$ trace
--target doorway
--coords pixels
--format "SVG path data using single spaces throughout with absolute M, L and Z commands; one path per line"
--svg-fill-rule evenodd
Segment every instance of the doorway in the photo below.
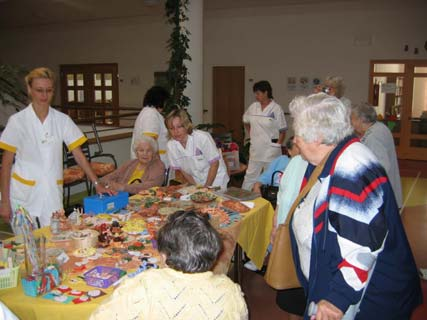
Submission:
M 244 104 L 245 90 L 245 66 L 217 66 L 213 68 L 213 122 L 224 125 L 227 131 L 231 132 L 233 140 L 239 143 L 243 143 L 244 134 L 243 129 L 242 117 L 245 108 Z
M 373 60 L 371 63 L 369 95 L 369 101 L 373 106 L 377 107 L 377 113 L 385 124 L 391 131 L 395 142 L 397 154 L 399 159 L 421 160 L 427 160 L 427 60 Z

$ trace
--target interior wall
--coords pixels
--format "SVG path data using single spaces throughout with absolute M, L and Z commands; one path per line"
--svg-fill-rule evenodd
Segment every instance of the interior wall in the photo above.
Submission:
M 338 1 L 320 5 L 269 7 L 262 6 L 254 8 L 212 10 L 205 12 L 204 27 L 204 77 L 203 108 L 208 110 L 204 117 L 205 122 L 212 122 L 212 66 L 246 66 L 245 108 L 253 101 L 252 86 L 255 81 L 266 79 L 272 83 L 274 97 L 285 109 L 295 95 L 311 93 L 311 85 L 304 88 L 297 84 L 294 90 L 288 89 L 287 77 L 296 77 L 297 81 L 302 77 L 323 79 L 327 75 L 343 75 L 347 88 L 346 96 L 354 102 L 367 100 L 368 91 L 369 63 L 370 59 L 427 59 L 427 52 L 424 48 L 427 26 L 427 1 L 415 0 L 362 1 Z M 119 66 L 120 84 L 120 106 L 139 106 L 145 92 L 153 83 L 153 72 L 166 70 L 169 54 L 166 48 L 166 42 L 169 36 L 169 28 L 164 21 L 164 17 L 140 17 L 124 20 L 107 20 L 70 25 L 48 26 L 32 28 L 0 30 L 0 62 L 25 65 L 30 68 L 45 65 L 57 72 L 60 64 L 117 62 Z M 420 50 L 416 56 L 412 51 L 416 45 Z M 403 50 L 405 44 L 409 45 L 409 52 Z
M 212 70 L 213 66 L 242 65 L 246 68 L 245 104 L 246 109 L 254 99 L 252 89 L 253 83 L 260 80 L 268 80 L 272 83 L 274 99 L 287 111 L 289 103 L 294 96 L 312 92 L 313 85 L 303 89 L 297 82 L 296 89 L 289 89 L 287 83 L 288 77 L 296 77 L 298 82 L 301 77 L 324 79 L 327 75 L 339 75 L 343 77 L 347 88 L 345 95 L 354 102 L 368 101 L 369 63 L 371 59 L 427 59 L 427 50 L 423 48 L 426 41 L 427 20 L 424 15 L 427 10 L 427 1 L 402 1 L 400 5 L 393 1 L 370 4 L 362 2 L 356 4 L 347 2 L 323 5 L 247 9 L 243 11 L 239 10 L 217 11 L 205 16 L 205 57 L 204 61 L 205 87 L 205 107 L 209 112 L 206 117 L 208 122 L 212 114 Z M 409 52 L 404 51 L 404 44 L 409 44 Z M 419 54 L 412 53 L 416 45 L 419 49 Z
M 52 68 L 58 74 L 60 64 L 111 63 L 118 63 L 119 68 L 119 101 L 121 106 L 140 106 L 145 92 L 154 83 L 154 72 L 166 71 L 169 54 L 166 48 L 166 42 L 169 37 L 169 28 L 162 18 L 143 17 L 121 20 L 107 20 L 65 25 L 53 25 L 36 28 L 29 28 L 0 30 L 0 62 L 4 63 L 24 65 L 30 69 L 39 66 L 46 66 Z M 54 103 L 60 103 L 58 91 Z

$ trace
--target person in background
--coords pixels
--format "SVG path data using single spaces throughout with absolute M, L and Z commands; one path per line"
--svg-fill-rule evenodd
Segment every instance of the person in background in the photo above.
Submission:
M 403 203 L 402 196 L 402 191 L 400 175 L 395 146 L 393 137 L 389 129 L 381 122 L 377 121 L 377 115 L 374 107 L 366 103 L 361 103 L 352 107 L 351 118 L 351 122 L 356 134 L 360 137 L 362 143 L 368 147 L 375 155 L 385 170 L 392 186 L 397 203 L 399 208 L 402 208 Z
M 250 138 L 249 160 L 248 165 L 242 186 L 242 189 L 251 190 L 261 172 L 267 169 L 268 165 L 282 153 L 281 147 L 286 135 L 287 123 L 282 108 L 273 100 L 272 87 L 268 81 L 260 81 L 254 84 L 253 89 L 255 96 L 256 102 L 250 105 L 243 116 L 243 120 L 244 126 Z
M 90 320 L 119 319 L 178 319 L 248 319 L 248 310 L 239 285 L 234 283 L 224 274 L 219 275 L 213 274 L 211 270 L 215 263 L 222 247 L 222 239 L 216 230 L 212 227 L 207 219 L 191 211 L 178 211 L 170 216 L 164 226 L 159 230 L 157 242 L 160 254 L 165 263 L 165 267 L 161 269 L 152 269 L 143 272 L 132 278 L 127 279 L 112 293 L 111 297 L 104 301 L 91 316 Z
M 1 185 L 2 202 L 0 215 L 7 222 L 11 219 L 13 210 L 19 205 L 23 206 L 41 227 L 50 225 L 51 214 L 63 208 L 63 143 L 65 143 L 74 156 L 78 164 L 95 186 L 97 193 L 107 193 L 112 194 L 112 192 L 99 183 L 80 147 L 87 139 L 82 132 L 68 116 L 50 107 L 54 92 L 55 75 L 49 68 L 35 68 L 25 78 L 28 92 L 31 102 L 25 109 L 11 116 L 0 138 L 0 148 L 4 150 L 2 160 Z
M 305 291 L 307 303 L 313 307 L 306 309 L 305 318 L 328 319 L 376 319 L 380 314 L 382 319 L 409 319 L 413 310 L 422 302 L 421 287 L 416 265 L 402 223 L 391 185 L 385 171 L 373 153 L 354 136 L 350 120 L 350 111 L 339 99 L 322 93 L 296 98 L 290 104 L 296 142 L 302 155 L 309 163 L 303 183 L 307 181 L 317 165 L 322 165 L 322 169 L 313 186 L 297 206 L 290 223 L 292 250 L 298 278 Z
M 189 184 L 196 185 L 220 187 L 222 190 L 226 190 L 229 179 L 224 161 L 213 139 L 209 133 L 199 130 L 194 129 L 188 114 L 184 109 L 177 109 L 168 114 L 165 121 L 167 127 L 171 138 L 167 144 L 167 149 L 170 165 L 173 170 L 180 170 L 185 179 Z
M 156 186 L 160 186 L 163 184 L 165 176 L 165 168 L 164 163 L 160 160 L 158 152 L 158 144 L 156 140 L 149 136 L 143 135 L 135 141 L 133 146 L 137 159 L 130 160 L 114 171 L 101 179 L 104 184 L 116 191 L 125 191 L 131 194 L 135 194 L 142 190 Z
M 299 154 L 298 148 L 293 142 L 294 137 L 290 137 L 286 143 L 286 146 L 288 151 L 289 157 L 286 155 L 281 155 L 271 162 L 267 169 L 258 177 L 257 181 L 254 185 L 252 191 L 261 194 L 261 185 L 270 185 L 274 172 L 279 171 L 284 172 L 286 168 L 292 157 L 293 157 Z M 273 185 L 278 187 L 280 182 L 282 174 L 276 173 L 274 178 Z
M 347 98 L 344 96 L 345 88 L 344 82 L 342 77 L 336 76 L 327 76 L 323 84 L 316 87 L 314 91 L 316 93 L 323 92 L 329 95 L 334 96 L 341 100 L 341 101 L 347 108 L 351 108 L 351 101 Z
M 168 140 L 167 135 L 167 130 L 162 113 L 166 100 L 169 99 L 169 94 L 163 87 L 157 86 L 153 86 L 145 94 L 143 102 L 143 108 L 135 121 L 132 138 L 131 149 L 131 159 L 136 159 L 137 156 L 133 148 L 135 141 L 139 139 L 143 135 L 152 137 L 158 141 L 159 151 L 160 157 L 166 167 L 169 167 L 166 152 L 166 145 Z

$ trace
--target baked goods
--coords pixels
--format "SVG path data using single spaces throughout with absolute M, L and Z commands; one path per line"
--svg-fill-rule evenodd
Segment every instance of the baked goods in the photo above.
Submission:
M 251 209 L 239 201 L 231 200 L 223 200 L 220 205 L 231 210 L 236 212 L 243 213 L 247 212 Z
M 167 216 L 172 214 L 183 209 L 176 207 L 163 207 L 158 210 L 158 212 L 160 215 Z
M 197 203 L 203 203 L 212 201 L 216 199 L 217 197 L 215 194 L 207 192 L 200 191 L 192 194 L 190 197 L 191 200 Z

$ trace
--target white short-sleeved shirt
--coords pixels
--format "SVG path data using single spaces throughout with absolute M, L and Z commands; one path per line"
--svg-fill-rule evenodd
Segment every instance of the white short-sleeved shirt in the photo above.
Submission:
M 181 170 L 192 176 L 197 184 L 204 185 L 207 178 L 210 165 L 214 162 L 219 160 L 219 168 L 212 186 L 219 186 L 223 189 L 226 189 L 229 179 L 224 161 L 213 139 L 209 133 L 198 130 L 193 130 L 192 134 L 188 135 L 187 143 L 185 148 L 177 141 L 172 139 L 168 141 L 167 148 L 167 152 L 171 168 L 175 170 Z
M 250 159 L 256 161 L 270 162 L 280 155 L 281 155 L 281 145 L 277 143 L 272 142 L 272 139 L 278 139 L 281 132 L 286 131 L 287 129 L 287 125 L 283 110 L 273 99 L 263 111 L 260 102 L 254 102 L 246 111 L 243 116 L 243 122 L 250 125 L 250 137 L 251 141 L 250 152 Z
M 52 212 L 62 208 L 63 160 L 63 141 L 70 151 L 83 144 L 87 139 L 69 116 L 50 107 L 48 115 L 42 124 L 30 104 L 27 108 L 11 116 L 5 129 L 0 137 L 0 148 L 15 153 L 15 161 L 12 168 L 10 191 L 12 210 L 15 210 L 17 205 L 21 205 L 28 210 L 31 216 L 40 217 L 41 225 L 48 225 Z
M 135 122 L 132 138 L 131 151 L 131 159 L 136 159 L 136 155 L 133 149 L 133 145 L 136 139 L 143 135 L 150 136 L 154 138 L 158 141 L 159 149 L 159 153 L 162 160 L 166 167 L 168 167 L 168 159 L 166 153 L 167 138 L 168 132 L 164 122 L 164 118 L 158 111 L 155 107 L 146 106 L 142 109 L 137 118 Z

